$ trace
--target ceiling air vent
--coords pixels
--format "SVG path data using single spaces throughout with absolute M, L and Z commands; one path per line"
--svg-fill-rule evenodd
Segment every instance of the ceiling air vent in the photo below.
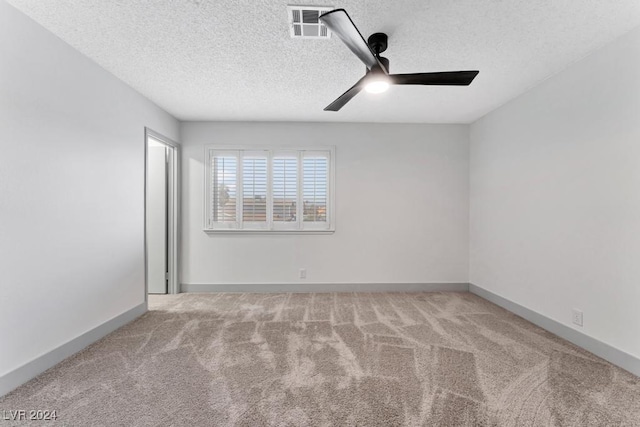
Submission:
M 334 9 L 333 7 L 321 6 L 307 6 L 287 5 L 288 13 L 291 38 L 330 38 L 331 32 L 318 19 L 320 15 Z

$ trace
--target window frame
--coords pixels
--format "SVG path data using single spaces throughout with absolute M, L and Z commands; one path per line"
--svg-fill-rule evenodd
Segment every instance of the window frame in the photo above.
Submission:
M 204 157 L 205 161 L 204 176 L 204 202 L 203 231 L 207 233 L 220 234 L 245 234 L 249 233 L 264 234 L 331 234 L 335 232 L 335 165 L 336 159 L 335 146 L 301 146 L 245 145 L 226 145 L 210 144 L 204 146 Z M 255 157 L 257 153 L 265 153 L 267 160 L 267 218 L 265 226 L 261 228 L 244 228 L 246 224 L 242 219 L 242 208 L 244 193 L 242 178 L 244 156 L 245 152 L 250 157 Z M 215 154 L 227 155 L 233 153 L 237 155 L 236 160 L 237 167 L 236 178 L 236 218 L 235 227 L 228 225 L 218 226 L 213 221 L 213 216 L 211 191 L 213 186 L 212 171 L 212 159 Z M 297 158 L 296 219 L 294 227 L 288 227 L 284 224 L 276 224 L 273 220 L 273 159 L 279 155 L 293 155 Z M 310 155 L 327 155 L 327 197 L 326 222 L 309 222 L 305 224 L 303 212 L 304 207 L 303 198 L 304 193 L 303 178 L 304 173 L 303 166 L 305 154 Z

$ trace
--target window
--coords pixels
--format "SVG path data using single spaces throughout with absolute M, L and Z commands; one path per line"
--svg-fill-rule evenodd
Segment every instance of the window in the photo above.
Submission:
M 295 232 L 319 232 L 334 231 L 333 198 L 333 165 L 335 149 L 331 147 L 296 149 L 257 149 L 208 146 L 206 150 L 207 165 L 206 180 L 205 231 L 272 231 Z

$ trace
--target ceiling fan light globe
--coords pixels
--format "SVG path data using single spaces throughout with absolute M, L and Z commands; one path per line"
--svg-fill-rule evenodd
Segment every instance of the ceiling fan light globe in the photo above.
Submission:
M 387 80 L 383 79 L 378 79 L 370 82 L 366 84 L 365 89 L 366 91 L 370 93 L 377 94 L 385 92 L 389 87 L 389 83 Z

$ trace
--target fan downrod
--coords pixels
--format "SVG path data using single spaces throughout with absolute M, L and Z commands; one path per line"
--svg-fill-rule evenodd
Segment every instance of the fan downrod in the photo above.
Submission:
M 370 47 L 375 55 L 378 56 L 387 49 L 387 45 L 388 37 L 385 33 L 374 33 L 368 38 L 367 42 Z

